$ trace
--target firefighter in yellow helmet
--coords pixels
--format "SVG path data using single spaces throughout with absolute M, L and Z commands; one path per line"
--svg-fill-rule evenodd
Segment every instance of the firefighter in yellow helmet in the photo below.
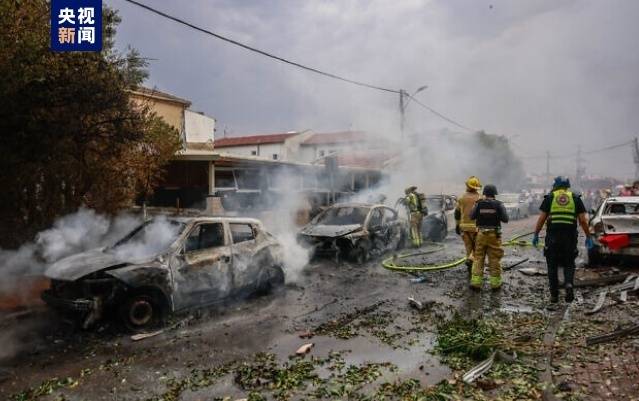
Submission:
M 455 229 L 457 234 L 461 236 L 465 246 L 466 256 L 466 264 L 470 275 L 473 262 L 473 254 L 477 233 L 477 227 L 474 219 L 471 218 L 471 211 L 475 204 L 481 197 L 478 191 L 481 187 L 480 180 L 475 176 L 471 176 L 466 181 L 466 191 L 463 195 L 459 197 L 454 214 L 456 225 Z
M 405 189 L 405 204 L 408 209 L 410 221 L 410 238 L 414 247 L 419 247 L 423 244 L 422 233 L 422 223 L 423 217 L 421 200 L 416 191 L 417 187 L 415 186 L 411 186 Z
M 500 261 L 504 253 L 501 242 L 501 223 L 508 223 L 508 215 L 503 203 L 495 199 L 497 192 L 497 188 L 493 185 L 486 185 L 483 190 L 483 194 L 485 198 L 478 201 L 471 212 L 471 218 L 476 220 L 478 231 L 474 253 L 474 259 L 470 284 L 473 289 L 480 290 L 482 286 L 485 256 L 488 255 L 488 260 L 490 275 L 489 281 L 492 289 L 495 290 L 499 289 L 502 285 Z

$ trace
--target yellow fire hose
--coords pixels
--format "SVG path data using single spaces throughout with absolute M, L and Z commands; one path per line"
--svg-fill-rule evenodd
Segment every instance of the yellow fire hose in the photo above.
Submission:
M 444 245 L 438 244 L 434 247 L 424 251 L 406 254 L 396 254 L 382 261 L 382 266 L 387 269 L 392 271 L 413 272 L 436 271 L 455 267 L 465 262 L 468 258 L 464 257 L 454 261 L 442 264 L 434 265 L 427 265 L 423 264 L 419 265 L 400 265 L 396 262 L 412 257 L 426 255 L 441 251 L 446 248 Z M 506 246 L 532 246 L 532 241 L 522 240 L 520 239 L 524 237 L 533 234 L 533 232 L 522 234 L 514 237 L 501 245 Z M 538 245 L 543 247 L 542 242 Z

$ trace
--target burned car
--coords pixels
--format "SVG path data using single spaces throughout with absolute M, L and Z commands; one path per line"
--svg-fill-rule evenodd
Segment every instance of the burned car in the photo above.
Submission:
M 515 220 L 528 217 L 530 213 L 529 208 L 529 203 L 518 193 L 506 193 L 502 194 L 498 194 L 496 198 L 502 202 L 507 212 L 510 220 Z
M 265 230 L 259 220 L 244 218 L 207 217 L 160 217 L 145 222 L 112 246 L 95 249 L 59 260 L 48 268 L 44 274 L 51 280 L 51 287 L 43 293 L 42 298 L 51 307 L 79 318 L 85 328 L 107 315 L 117 316 L 126 327 L 135 331 L 158 325 L 167 314 L 186 309 L 213 304 L 244 292 L 266 291 L 284 282 L 281 244 Z
M 594 265 L 610 259 L 627 259 L 639 257 L 639 197 L 614 197 L 605 199 L 596 211 L 592 211 L 589 226 L 594 238 L 595 247 L 588 251 L 589 264 Z
M 425 200 L 428 212 L 423 221 L 422 228 L 423 239 L 435 242 L 441 242 L 445 240 L 450 229 L 455 226 L 454 213 L 456 202 L 455 197 L 448 195 L 427 195 Z
M 397 249 L 402 246 L 407 235 L 407 221 L 399 217 L 397 211 L 387 206 L 380 204 L 354 203 L 345 203 L 331 206 L 318 215 L 298 233 L 298 242 L 303 246 L 311 248 L 314 256 L 331 255 L 339 259 L 345 258 L 360 264 L 366 262 L 371 255 L 379 255 L 387 251 Z

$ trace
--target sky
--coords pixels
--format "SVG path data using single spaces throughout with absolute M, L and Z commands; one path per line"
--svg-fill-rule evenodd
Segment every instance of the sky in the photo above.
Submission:
M 530 173 L 545 173 L 545 151 L 552 152 L 551 174 L 573 174 L 578 146 L 585 152 L 628 141 L 639 135 L 639 23 L 639 1 L 629 0 L 407 0 L 327 1 L 215 0 L 138 0 L 160 10 L 220 34 L 317 69 L 375 85 L 412 92 L 425 84 L 429 87 L 416 96 L 421 102 L 471 129 L 507 136 Z M 192 30 L 120 0 L 104 0 L 107 5 L 118 10 L 122 18 L 116 38 L 118 48 L 134 47 L 150 60 L 148 85 L 191 100 L 193 108 L 217 119 L 217 136 L 263 133 L 310 129 L 317 131 L 366 130 L 397 138 L 399 134 L 399 95 L 354 86 L 285 65 Z M 586 174 L 631 177 L 635 171 L 630 146 L 586 156 Z M 412 102 L 407 107 L 407 130 L 423 135 L 442 128 L 464 132 Z

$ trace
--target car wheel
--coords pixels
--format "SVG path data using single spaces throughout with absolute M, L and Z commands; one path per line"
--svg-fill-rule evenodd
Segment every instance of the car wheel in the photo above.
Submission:
M 119 311 L 120 320 L 128 330 L 136 332 L 149 330 L 156 327 L 160 324 L 164 314 L 162 304 L 157 296 L 151 293 L 139 292 L 133 294 L 126 298 L 125 302 L 120 306 Z
M 258 283 L 257 290 L 258 294 L 266 294 L 270 292 L 284 284 L 285 280 L 285 275 L 282 268 L 279 266 L 270 266 L 263 269 Z
M 602 262 L 602 256 L 600 252 L 599 251 L 599 247 L 596 246 L 591 249 L 588 250 L 588 266 L 592 267 L 595 266 L 600 265 Z

